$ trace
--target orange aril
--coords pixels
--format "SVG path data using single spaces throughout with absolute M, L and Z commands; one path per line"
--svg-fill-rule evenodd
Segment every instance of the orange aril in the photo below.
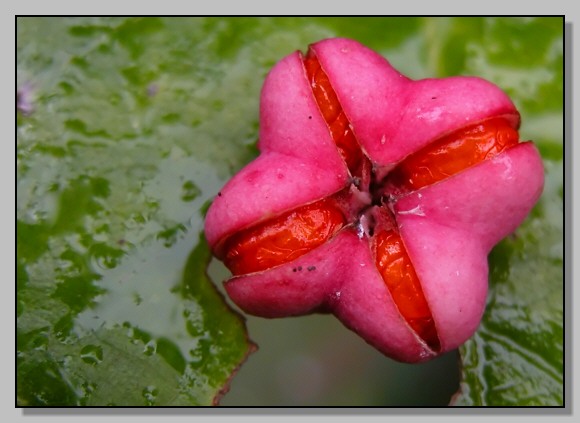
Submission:
M 332 137 L 352 176 L 362 176 L 358 174 L 363 160 L 363 154 L 336 94 L 327 76 L 315 55 L 310 50 L 303 62 L 309 82 L 315 99 L 322 115 L 329 128 Z
M 519 133 L 503 118 L 495 118 L 461 129 L 441 138 L 419 151 L 409 156 L 395 168 L 389 177 L 393 185 L 404 192 L 411 191 L 433 184 L 462 171 L 484 160 L 496 156 L 508 148 L 519 143 Z
M 345 225 L 345 218 L 341 211 L 332 199 L 326 199 L 300 207 L 241 231 L 228 238 L 223 247 L 224 254 L 223 261 L 234 275 L 238 275 L 262 271 L 291 261 L 305 254 L 324 243 Z
M 399 311 L 409 325 L 417 334 L 432 350 L 439 351 L 440 345 L 435 326 L 430 310 L 422 290 L 421 285 L 399 234 L 393 230 L 386 230 L 378 233 L 374 238 L 375 263 L 379 272 L 384 280 Z

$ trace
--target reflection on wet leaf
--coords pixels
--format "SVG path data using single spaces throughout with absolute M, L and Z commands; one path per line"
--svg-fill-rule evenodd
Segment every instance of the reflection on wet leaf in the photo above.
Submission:
M 490 290 L 487 309 L 481 326 L 476 336 L 462 347 L 463 369 L 462 395 L 456 399 L 456 405 L 558 406 L 563 405 L 563 343 L 564 298 L 563 251 L 563 209 L 562 186 L 563 165 L 562 159 L 555 161 L 549 160 L 544 156 L 546 175 L 544 191 L 542 197 L 525 222 L 515 233 L 496 246 L 490 255 Z M 561 150 L 562 139 L 553 139 L 554 150 Z
M 181 197 L 182 201 L 187 202 L 193 201 L 193 200 L 201 194 L 201 191 L 199 187 L 192 181 L 189 180 L 185 182 L 184 183 L 182 187 L 182 193 Z
M 200 209 L 225 180 L 216 176 L 220 163 L 206 163 L 201 145 L 211 145 L 211 136 L 200 131 L 196 138 L 182 120 L 191 114 L 192 101 L 183 101 L 181 107 L 166 107 L 176 102 L 172 95 L 191 80 L 189 75 L 181 74 L 168 85 L 167 72 L 148 66 L 150 53 L 154 50 L 167 57 L 154 61 L 158 64 L 176 59 L 164 48 L 170 40 L 164 38 L 157 48 L 144 40 L 172 21 L 141 19 L 25 18 L 19 21 L 19 73 L 35 76 L 35 113 L 18 121 L 18 243 L 18 404 L 28 405 L 211 405 L 249 349 L 243 322 L 229 310 L 204 274 L 195 281 L 209 286 L 197 296 L 181 297 L 182 270 L 192 248 L 208 249 L 198 241 L 202 225 Z M 207 335 L 215 322 L 231 327 L 230 337 L 211 337 Z M 201 351 L 200 333 L 209 344 L 223 345 L 215 356 Z M 22 90 L 19 101 L 23 112 L 31 93 Z M 191 265 L 205 270 L 209 252 Z M 182 37 L 179 27 L 165 33 L 166 37 Z M 209 301 L 213 306 L 199 315 L 200 303 Z M 127 54 L 142 63 L 128 67 Z M 153 79 L 157 80 L 155 96 L 149 88 Z M 198 312 L 199 319 L 184 318 Z M 162 117 L 172 113 L 176 118 L 167 120 Z
M 98 345 L 87 345 L 81 349 L 80 354 L 81 358 L 85 363 L 94 365 L 98 364 L 103 361 L 103 348 Z

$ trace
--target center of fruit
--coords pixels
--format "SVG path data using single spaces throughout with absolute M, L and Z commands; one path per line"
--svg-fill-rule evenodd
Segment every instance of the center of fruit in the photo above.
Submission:
M 327 125 L 332 138 L 351 175 L 352 190 L 369 191 L 374 203 L 370 206 L 366 205 L 359 212 L 358 221 L 370 208 L 378 207 L 391 223 L 371 227 L 367 234 L 370 250 L 374 257 L 376 267 L 401 315 L 418 336 L 434 351 L 440 350 L 440 343 L 433 318 L 419 280 L 401 237 L 394 217 L 389 210 L 381 193 L 387 185 L 390 194 L 401 195 L 434 184 L 484 160 L 492 157 L 519 142 L 518 132 L 503 118 L 492 119 L 458 130 L 439 139 L 406 158 L 382 180 L 378 180 L 367 157 L 363 152 L 336 93 L 315 54 L 310 50 L 303 61 L 306 76 L 321 114 Z M 294 260 L 325 243 L 344 227 L 356 227 L 357 221 L 352 221 L 352 214 L 344 204 L 349 191 L 347 188 L 324 199 L 291 210 L 233 234 L 220 244 L 218 255 L 235 276 L 266 270 Z
M 382 229 L 373 235 L 370 244 L 375 257 L 375 264 L 391 295 L 399 311 L 408 324 L 431 349 L 436 351 L 440 349 L 440 344 L 430 310 L 422 290 L 421 285 L 401 238 L 394 224 L 392 229 Z M 309 51 L 304 61 L 305 70 L 315 98 L 340 153 L 353 177 L 365 179 L 363 174 L 365 157 L 357 141 L 354 133 L 327 76 L 314 53 Z

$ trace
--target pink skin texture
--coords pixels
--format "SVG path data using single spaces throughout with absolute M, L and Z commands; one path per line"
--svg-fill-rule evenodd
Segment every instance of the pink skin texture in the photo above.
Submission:
M 492 247 L 518 227 L 540 197 L 544 182 L 543 164 L 536 148 L 531 142 L 524 142 L 442 181 L 408 193 L 400 194 L 385 186 L 379 194 L 389 199 L 387 203 L 368 207 L 370 197 L 356 189 L 318 108 L 303 66 L 303 56 L 297 51 L 278 62 L 267 76 L 261 93 L 259 147 L 261 154 L 230 180 L 215 198 L 206 216 L 205 235 L 214 253 L 225 238 L 241 230 L 285 212 L 332 195 L 351 186 L 352 217 L 350 223 L 324 244 L 291 262 L 263 271 L 234 277 L 225 282 L 225 287 L 232 300 L 247 313 L 268 318 L 303 315 L 315 312 L 332 312 L 345 325 L 387 356 L 403 362 L 423 362 L 458 347 L 474 334 L 484 313 L 488 281 L 487 257 Z M 395 70 L 385 58 L 353 40 L 334 38 L 317 42 L 311 46 L 335 91 L 363 152 L 371 161 L 375 174 L 384 176 L 406 157 L 451 132 L 491 118 L 505 117 L 516 130 L 519 125 L 519 113 L 507 95 L 492 83 L 476 77 L 411 80 Z M 435 352 L 412 330 L 400 313 L 375 265 L 367 222 L 378 207 L 388 207 L 419 279 L 434 321 L 441 348 Z

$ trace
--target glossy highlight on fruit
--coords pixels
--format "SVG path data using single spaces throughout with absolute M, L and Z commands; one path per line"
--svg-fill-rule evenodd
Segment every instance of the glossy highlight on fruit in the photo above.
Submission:
M 439 351 L 440 347 L 438 338 L 431 313 L 421 288 L 420 283 L 399 234 L 394 230 L 380 232 L 375 238 L 375 258 L 377 268 L 387 286 L 398 309 L 410 326 L 417 334 L 434 351 Z
M 507 121 L 501 118 L 487 120 L 463 129 L 442 138 L 406 158 L 390 175 L 389 179 L 400 189 L 404 189 L 408 191 L 415 190 L 442 180 L 482 161 L 493 157 L 510 147 L 515 145 L 520 141 L 517 130 L 511 127 Z
M 340 211 L 327 200 L 322 200 L 313 204 L 306 205 L 260 224 L 239 232 L 228 238 L 223 248 L 223 260 L 228 268 L 236 275 L 260 271 L 289 262 L 305 254 L 325 242 L 343 226 L 345 222 L 344 217 Z
M 216 196 L 206 216 L 205 233 L 213 252 L 234 274 L 224 285 L 231 299 L 247 313 L 265 317 L 295 316 L 316 312 L 332 312 L 346 326 L 389 357 L 406 362 L 423 362 L 458 347 L 475 333 L 484 311 L 488 279 L 487 255 L 494 245 L 517 228 L 541 195 L 544 179 L 542 160 L 533 143 L 519 141 L 520 115 L 508 96 L 492 83 L 475 77 L 412 80 L 399 73 L 384 58 L 354 40 L 335 38 L 314 42 L 304 56 L 299 51 L 282 58 L 267 75 L 261 94 L 259 148 L 262 154 L 233 177 Z

